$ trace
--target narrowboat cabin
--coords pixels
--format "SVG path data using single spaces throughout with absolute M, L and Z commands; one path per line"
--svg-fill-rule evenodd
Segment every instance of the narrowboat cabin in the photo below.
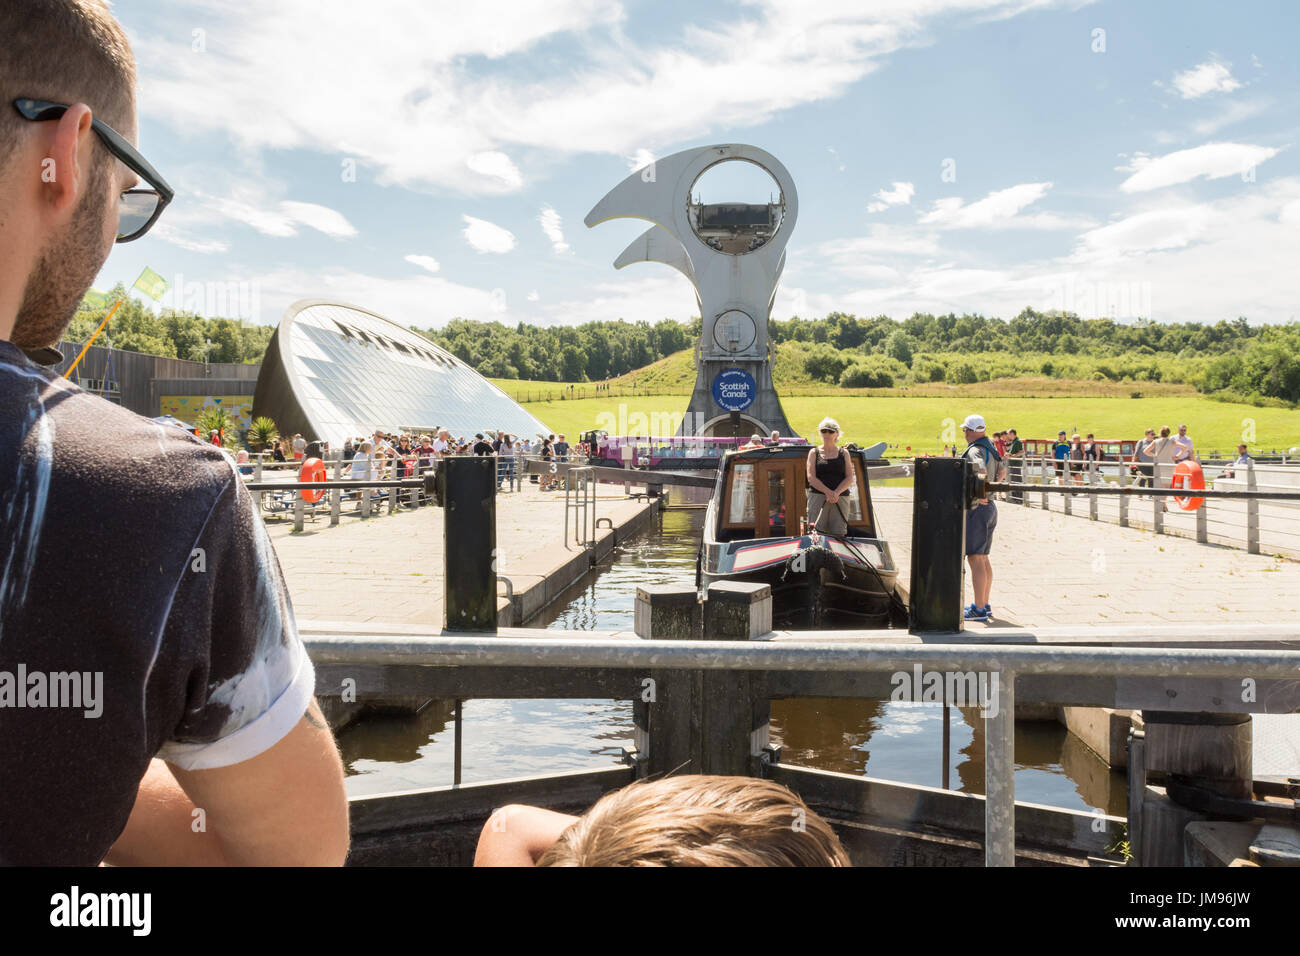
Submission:
M 888 464 L 849 446 L 857 484 L 840 500 L 848 533 L 834 536 L 808 527 L 806 471 L 810 445 L 770 446 L 727 453 L 721 460 L 714 492 L 706 512 L 697 572 L 697 587 L 728 580 L 763 582 L 772 587 L 774 625 L 785 628 L 877 628 L 906 624 L 906 610 L 896 592 L 898 571 L 876 519 L 870 496 L 869 463 Z

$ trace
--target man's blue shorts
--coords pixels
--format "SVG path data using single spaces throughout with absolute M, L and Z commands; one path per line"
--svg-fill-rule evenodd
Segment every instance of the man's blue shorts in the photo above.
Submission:
M 990 551 L 993 535 L 997 522 L 997 512 L 995 504 L 991 500 L 988 504 L 976 506 L 966 514 L 966 532 L 965 551 L 966 555 L 987 555 Z

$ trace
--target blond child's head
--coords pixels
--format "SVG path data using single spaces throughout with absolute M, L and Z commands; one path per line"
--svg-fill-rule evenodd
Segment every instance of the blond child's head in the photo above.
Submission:
M 772 781 L 745 777 L 687 775 L 646 782 L 638 782 L 604 796 L 557 840 L 537 862 L 542 866 L 851 866 L 848 856 L 829 825 L 789 789 Z

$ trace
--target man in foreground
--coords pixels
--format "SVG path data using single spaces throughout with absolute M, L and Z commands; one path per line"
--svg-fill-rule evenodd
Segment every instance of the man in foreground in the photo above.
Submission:
M 145 234 L 170 198 L 170 188 L 135 149 L 134 61 L 125 35 L 100 0 L 8 0 L 0 6 L 0 333 L 0 768 L 0 864 L 340 864 L 349 844 L 340 755 L 313 699 L 314 678 L 270 541 L 230 461 L 219 449 L 85 393 L 24 355 L 58 342 L 113 245 Z

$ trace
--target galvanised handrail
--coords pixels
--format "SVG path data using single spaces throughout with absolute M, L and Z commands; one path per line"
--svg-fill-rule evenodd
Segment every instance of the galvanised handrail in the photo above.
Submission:
M 524 666 L 581 668 L 833 671 L 906 671 L 919 664 L 945 671 L 981 671 L 997 677 L 1000 706 L 985 718 L 990 722 L 985 735 L 985 863 L 990 866 L 1013 866 L 1015 855 L 1014 738 L 1015 680 L 1018 675 L 1141 677 L 1234 678 L 1244 674 L 1269 678 L 1300 678 L 1300 651 L 948 644 L 873 644 L 866 646 L 814 640 L 781 642 L 687 641 L 552 638 L 379 636 L 318 636 L 305 639 L 314 663 L 431 666 Z M 1106 639 L 1124 640 L 1126 628 L 1106 628 Z M 1276 639 L 1300 642 L 1300 626 Z

